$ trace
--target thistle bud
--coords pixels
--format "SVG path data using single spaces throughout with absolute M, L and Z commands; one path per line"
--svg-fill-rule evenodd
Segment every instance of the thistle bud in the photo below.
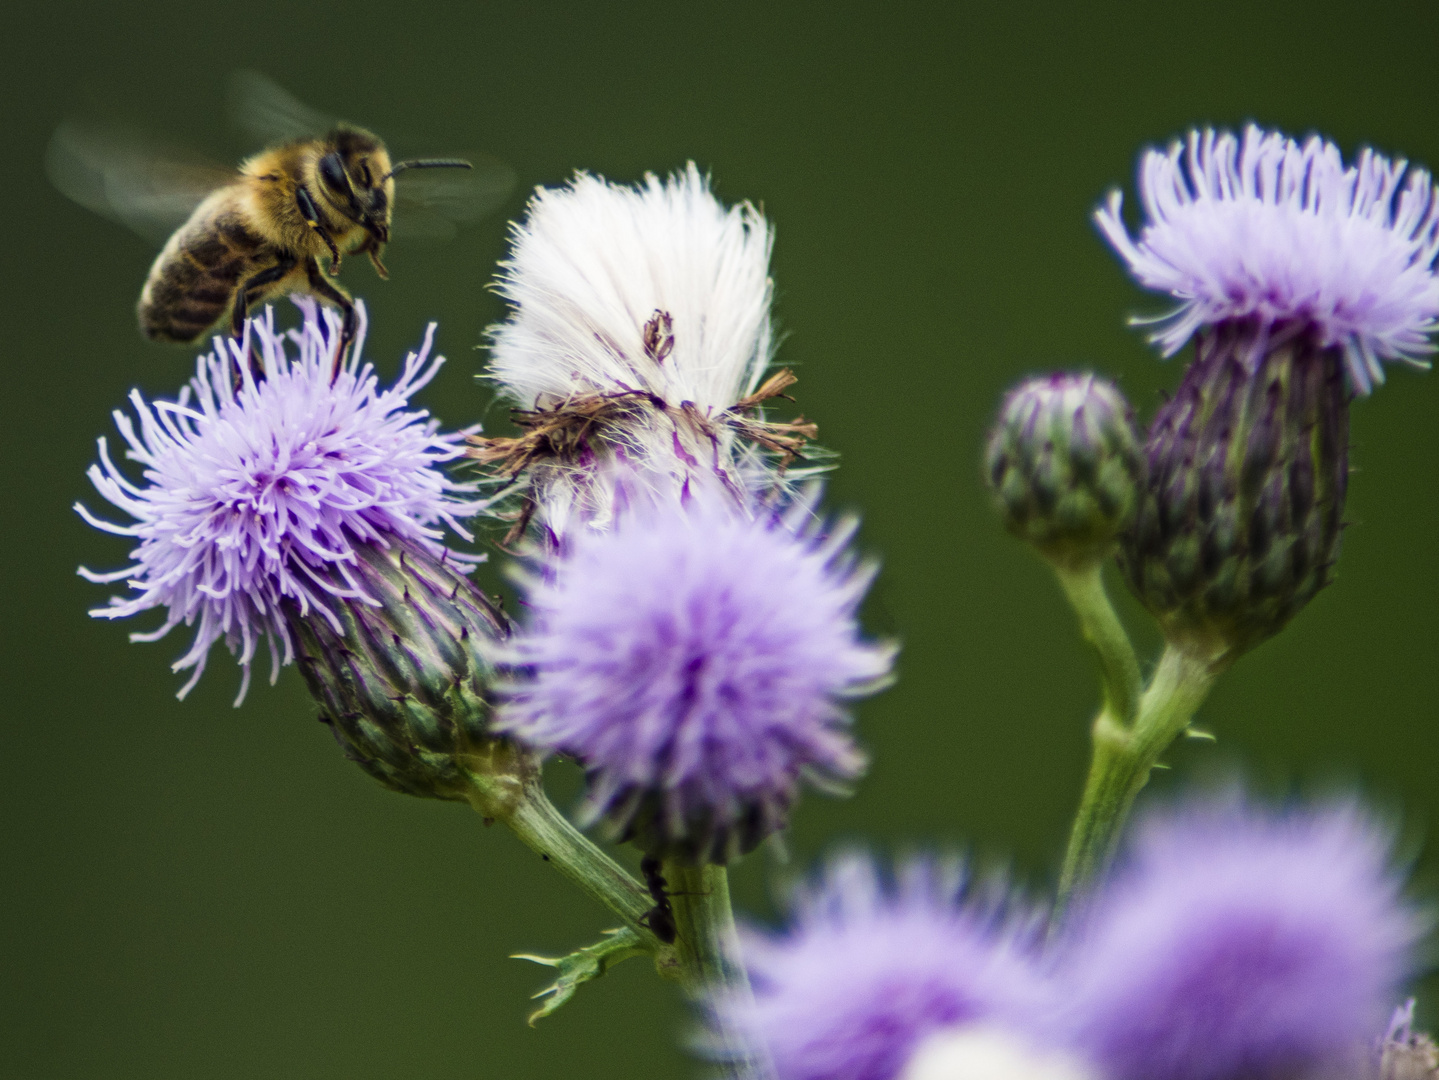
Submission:
M 508 631 L 505 618 L 456 567 L 415 545 L 358 545 L 351 575 L 366 597 L 334 604 L 331 616 L 301 612 L 297 604 L 287 601 L 283 607 L 297 648 L 297 662 L 320 708 L 320 720 L 329 725 L 345 754 L 388 788 L 417 796 L 464 801 L 471 790 L 465 761 L 489 756 L 494 741 L 487 731 L 489 705 L 485 691 L 496 646 Z
M 1195 356 L 1174 397 L 1158 412 L 1147 441 L 1148 483 L 1135 524 L 1124 538 L 1119 560 L 1133 590 L 1159 620 L 1169 638 L 1211 656 L 1237 655 L 1277 632 L 1331 580 L 1340 545 L 1348 468 L 1348 405 L 1342 349 L 1320 346 L 1313 324 L 1297 322 L 1271 327 L 1254 320 L 1231 320 L 1199 332 Z
M 1132 520 L 1138 501 L 1144 463 L 1128 403 L 1113 384 L 1089 374 L 1059 373 L 1025 382 L 1008 394 L 988 440 L 984 473 L 1005 526 L 1053 562 L 1071 567 L 1092 564 L 1108 557 L 1119 534 Z

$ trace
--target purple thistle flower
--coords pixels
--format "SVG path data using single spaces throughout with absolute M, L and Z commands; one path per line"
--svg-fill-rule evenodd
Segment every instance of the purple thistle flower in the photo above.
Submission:
M 372 366 L 359 360 L 365 325 L 362 304 L 360 332 L 347 363 L 330 379 L 339 321 L 302 298 L 303 327 L 277 334 L 271 313 L 249 323 L 244 342 L 216 338 L 216 351 L 197 360 L 197 373 L 175 402 L 148 401 L 132 390 L 133 419 L 117 410 L 114 415 L 130 458 L 143 466 L 143 480 L 137 484 L 116 465 L 102 436 L 99 461 L 87 473 L 102 497 L 135 519 L 129 525 L 104 522 L 78 503 L 75 510 L 97 529 L 139 539 L 129 566 L 109 573 L 78 572 L 90 581 L 126 581 L 134 592 L 90 613 L 99 618 L 125 618 L 158 607 L 167 611 L 159 629 L 132 635 L 132 641 L 157 641 L 179 624 L 197 625 L 193 643 L 173 668 L 195 670 L 178 695 L 183 698 L 202 675 L 210 647 L 222 637 L 245 671 L 236 705 L 245 694 L 256 649 L 263 638 L 272 656 L 272 682 L 295 655 L 281 602 L 326 619 L 340 633 L 334 605 L 343 599 L 373 604 L 356 572 L 358 546 L 402 542 L 464 567 L 479 560 L 449 551 L 441 543 L 444 527 L 469 540 L 459 521 L 476 513 L 483 504 L 465 496 L 474 485 L 450 482 L 438 466 L 463 455 L 464 432 L 442 434 L 426 411 L 409 408 L 409 398 L 433 379 L 444 358 L 429 356 L 435 326 L 431 323 L 419 352 L 409 354 L 398 382 L 382 391 Z M 262 353 L 266 375 L 258 383 L 249 371 L 248 354 L 253 343 Z
M 1403 361 L 1423 367 L 1433 347 L 1428 338 L 1439 323 L 1439 282 L 1432 267 L 1439 250 L 1439 199 L 1428 172 L 1366 150 L 1347 168 L 1336 145 L 1314 136 L 1303 144 L 1251 124 L 1240 138 L 1229 132 L 1191 131 L 1186 145 L 1175 141 L 1166 152 L 1147 151 L 1140 168 L 1140 189 L 1148 220 L 1135 240 L 1121 220 L 1121 193 L 1116 189 L 1094 216 L 1102 232 L 1145 287 L 1171 293 L 1181 305 L 1161 320 L 1153 339 L 1171 356 L 1202 326 L 1253 317 L 1264 328 L 1291 321 L 1315 329 L 1320 347 L 1342 347 L 1354 391 L 1364 395 L 1385 378 L 1381 361 Z
M 514 641 L 510 659 L 521 671 L 497 717 L 496 728 L 535 746 L 572 755 L 588 768 L 589 784 L 583 815 L 589 822 L 606 817 L 614 832 L 662 856 L 722 862 L 783 826 L 801 777 L 842 781 L 858 775 L 864 759 L 852 742 L 842 702 L 876 690 L 889 677 L 894 648 L 862 640 L 855 613 L 874 571 L 846 551 L 855 524 L 846 521 L 824 534 L 803 502 L 787 515 L 753 519 L 731 512 L 727 499 L 711 495 L 678 502 L 659 498 L 621 513 L 611 531 L 577 531 L 565 552 L 549 556 L 529 586 L 530 627 Z
M 777 1080 L 894 1080 L 920 1044 L 935 1032 L 974 1022 L 1019 1031 L 1043 998 L 1044 986 L 1031 955 L 1036 920 L 1006 913 L 1002 890 L 973 889 L 960 867 L 916 860 L 901 866 L 895 884 L 886 887 L 869 858 L 852 855 L 834 860 L 818 883 L 799 895 L 792 928 L 785 934 L 744 933 L 741 950 L 753 984 L 753 999 L 722 998 L 711 1003 L 717 1027 L 737 1034 L 751 1055 L 767 1055 Z
M 1388 837 L 1350 805 L 1266 816 L 1233 799 L 1153 819 L 1140 832 L 1128 863 L 1093 902 L 1067 964 L 1066 991 L 1075 1043 L 1115 1080 L 1268 1080 L 1349 1065 L 1370 1037 L 1406 975 L 1425 923 L 1400 897 L 1401 881 L 1387 866 Z

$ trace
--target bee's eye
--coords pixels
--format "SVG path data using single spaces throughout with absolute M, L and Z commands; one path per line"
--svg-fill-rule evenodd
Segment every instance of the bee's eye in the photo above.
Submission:
M 330 153 L 322 157 L 319 163 L 319 171 L 323 180 L 328 187 L 337 192 L 346 193 L 349 186 L 341 160 L 338 154 Z
M 359 167 L 360 173 L 360 178 L 363 186 L 367 188 L 374 186 L 371 172 L 368 167 L 367 163 L 362 162 Z

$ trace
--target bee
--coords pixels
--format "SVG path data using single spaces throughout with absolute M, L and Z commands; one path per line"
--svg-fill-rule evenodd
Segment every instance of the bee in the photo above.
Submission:
M 231 82 L 232 109 L 242 125 L 272 144 L 231 171 L 200 165 L 133 134 L 69 122 L 58 127 L 47 154 L 47 169 L 57 189 L 82 205 L 127 224 L 146 237 L 165 237 L 136 304 L 140 330 L 149 339 L 190 345 L 225 323 L 238 339 L 254 306 L 286 293 L 305 292 L 338 309 L 343 317 L 336 368 L 356 335 L 356 314 L 351 294 L 336 280 L 345 254 L 366 255 L 381 279 L 389 277 L 381 257 L 393 234 L 452 235 L 455 223 L 478 219 L 501 202 L 514 184 L 513 174 L 497 161 L 454 158 L 392 160 L 384 141 L 368 130 L 315 113 L 258 72 L 237 72 Z M 425 184 L 406 178 L 397 189 L 396 177 L 413 170 L 463 170 L 463 176 Z

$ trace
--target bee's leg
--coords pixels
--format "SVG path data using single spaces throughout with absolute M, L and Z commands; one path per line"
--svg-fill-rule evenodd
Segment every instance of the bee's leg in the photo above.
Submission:
M 232 311 L 232 336 L 237 340 L 242 340 L 251 295 L 283 278 L 293 270 L 297 261 L 293 255 L 283 254 L 274 265 L 253 275 L 240 284 L 235 295 Z M 264 369 L 252 344 L 249 357 L 250 369 L 257 382 L 264 378 Z
M 331 258 L 329 272 L 331 276 L 338 274 L 341 264 L 341 254 L 329 233 L 320 219 L 319 211 L 307 189 L 302 185 L 296 189 L 296 203 L 301 215 L 308 225 L 322 240 L 328 248 Z
M 389 274 L 381 259 L 382 245 L 372 236 L 368 236 L 364 244 L 356 250 L 356 254 L 363 253 L 368 255 L 380 279 L 388 280 Z
M 343 312 L 342 330 L 332 365 L 332 382 L 337 376 L 346 354 L 356 335 L 357 317 L 351 297 L 328 279 L 314 258 L 307 260 L 306 267 L 310 289 L 317 296 L 333 304 Z

